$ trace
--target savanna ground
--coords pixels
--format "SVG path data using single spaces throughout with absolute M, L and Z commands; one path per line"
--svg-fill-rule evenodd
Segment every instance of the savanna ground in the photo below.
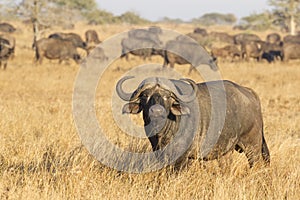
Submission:
M 245 86 L 253 88 L 259 95 L 261 99 L 265 128 L 265 137 L 271 153 L 271 165 L 267 167 L 258 167 L 249 169 L 245 155 L 236 153 L 227 156 L 220 161 L 204 162 L 204 166 L 197 162 L 177 173 L 164 169 L 158 172 L 143 174 L 134 174 L 120 173 L 101 164 L 91 156 L 81 143 L 73 120 L 72 109 L 72 98 L 74 83 L 80 67 L 72 61 L 67 64 L 58 65 L 56 61 L 44 60 L 44 64 L 37 66 L 33 64 L 33 59 L 31 27 L 18 24 L 21 30 L 14 34 L 17 40 L 16 56 L 14 60 L 10 61 L 6 71 L 0 71 L 0 180 L 0 199 L 151 199 L 248 199 L 300 199 L 300 147 L 300 86 L 300 61 L 292 61 L 288 63 L 277 62 L 272 64 L 251 62 L 219 62 L 219 66 L 224 79 L 228 79 Z M 97 90 L 96 97 L 96 105 L 98 118 L 112 142 L 127 146 L 132 144 L 128 144 L 128 136 L 121 132 L 115 124 L 111 115 L 111 98 L 115 83 L 125 72 L 144 62 L 140 59 L 132 56 L 129 63 L 124 60 L 118 60 L 109 67 Z M 132 28 L 128 26 L 97 26 L 89 27 L 80 23 L 74 31 L 83 36 L 85 30 L 92 28 L 96 30 L 102 40 L 114 34 Z M 201 81 L 199 74 L 187 75 L 188 67 L 175 65 L 175 69 L 184 76 Z M 186 25 L 172 26 L 163 25 L 164 27 L 187 33 L 192 31 L 194 27 Z M 227 27 L 216 27 L 214 30 L 236 33 Z M 151 62 L 162 63 L 162 59 L 154 56 Z M 146 139 L 138 144 L 150 146 Z M 258 33 L 263 39 L 267 33 Z

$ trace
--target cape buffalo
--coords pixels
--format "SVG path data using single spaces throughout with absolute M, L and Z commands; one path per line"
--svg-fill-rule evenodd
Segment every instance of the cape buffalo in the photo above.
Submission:
M 44 57 L 45 57 L 49 59 L 58 59 L 60 64 L 63 60 L 66 60 L 70 58 L 74 60 L 77 64 L 81 60 L 80 56 L 77 51 L 76 48 L 71 41 L 67 41 L 59 39 L 51 38 L 42 38 L 36 42 L 36 49 L 35 47 L 36 55 L 35 53 L 36 63 L 38 60 L 41 65 L 43 58 Z
M 209 66 L 212 70 L 216 71 L 218 68 L 213 57 L 211 57 L 205 49 L 197 43 L 191 39 L 186 38 L 188 39 L 182 39 L 182 41 L 175 40 L 171 40 L 167 42 L 165 48 L 166 50 L 164 54 L 164 62 L 163 67 L 167 67 L 169 63 L 171 68 L 174 68 L 175 63 L 181 65 L 186 64 L 190 64 L 189 74 L 194 68 L 194 66 L 199 66 L 200 64 L 204 64 Z M 186 42 L 189 41 L 191 42 Z
M 0 38 L 3 40 L 6 40 L 9 45 L 10 52 L 10 56 L 8 56 L 12 59 L 14 58 L 15 54 L 15 48 L 16 42 L 15 38 L 11 35 L 7 34 L 0 34 Z
M 126 60 L 128 60 L 128 53 L 130 53 L 133 55 L 139 56 L 143 58 L 145 60 L 146 58 L 150 58 L 153 55 L 157 55 L 159 50 L 159 45 L 158 45 L 151 40 L 143 38 L 144 39 L 132 38 L 134 37 L 130 37 L 128 38 L 124 38 L 121 42 L 122 49 L 122 53 L 121 58 L 126 57 Z
M 285 43 L 283 46 L 283 61 L 287 62 L 288 60 L 293 59 L 300 59 L 300 43 Z
M 0 36 L 0 67 L 1 69 L 3 63 L 3 69 L 6 69 L 8 61 L 8 59 L 12 57 L 14 54 L 15 43 L 14 42 L 14 38 L 10 38 L 4 37 L 2 36 L 4 35 Z
M 184 42 L 189 42 L 190 38 L 191 38 L 197 42 L 199 44 L 203 46 L 210 46 L 211 44 L 211 42 L 207 36 L 204 36 L 200 34 L 194 33 L 189 33 L 185 35 L 180 35 L 176 37 L 176 40 Z M 185 38 L 189 37 L 187 41 Z
M 241 48 L 242 58 L 243 58 L 247 61 L 249 61 L 250 58 L 254 58 L 258 61 L 260 61 L 262 58 L 263 51 L 260 48 L 259 44 L 257 42 L 253 41 L 245 41 L 241 43 Z
M 87 54 L 89 54 L 91 50 L 93 50 L 97 45 L 101 43 L 101 42 L 96 31 L 94 30 L 87 30 L 85 33 L 85 38 L 86 46 Z
M 227 45 L 221 48 L 212 48 L 211 51 L 212 56 L 217 58 L 222 57 L 220 58 L 225 58 L 225 59 L 229 57 L 231 58 L 231 61 L 233 61 L 235 57 L 239 57 L 242 55 L 240 55 L 241 53 L 237 46 L 233 45 Z
M 145 29 L 133 29 L 128 32 L 128 37 L 131 38 L 142 39 L 146 39 L 150 40 L 156 44 L 157 45 L 161 45 L 162 43 L 159 38 L 158 34 L 155 32 Z
M 272 44 L 276 44 L 280 43 L 281 39 L 281 36 L 277 33 L 271 33 L 267 35 L 266 38 L 266 42 Z
M 75 47 L 81 48 L 85 50 L 86 50 L 86 44 L 78 34 L 74 33 L 54 33 L 50 35 L 49 34 L 48 38 L 52 38 L 64 40 L 71 41 Z
M 276 55 L 280 56 L 280 49 L 279 51 L 276 44 L 270 44 L 263 41 L 249 41 L 245 40 L 247 41 L 242 42 L 241 47 L 241 52 L 242 58 L 243 58 L 247 61 L 249 61 L 250 58 L 253 58 L 257 60 L 257 61 L 261 61 L 263 59 L 267 60 L 269 64 L 270 63 L 273 62 Z M 279 52 L 276 51 L 278 50 Z
M 185 118 L 184 116 L 195 114 L 193 108 L 189 106 L 189 102 L 197 102 L 200 114 L 197 122 L 192 122 L 200 124 L 196 129 L 196 135 L 192 138 L 192 143 L 181 157 L 175 162 L 175 167 L 186 164 L 188 159 L 194 159 L 211 160 L 216 159 L 234 150 L 240 152 L 244 152 L 251 168 L 257 161 L 263 160 L 265 164 L 270 164 L 270 157 L 263 131 L 263 120 L 260 102 L 258 95 L 250 88 L 244 87 L 230 81 L 215 81 L 200 83 L 196 83 L 189 79 L 181 80 L 177 80 L 155 77 L 145 79 L 133 93 L 125 93 L 122 88 L 123 82 L 133 77 L 124 77 L 117 82 L 116 89 L 117 93 L 121 99 L 130 102 L 123 106 L 122 113 L 137 114 L 142 112 L 143 116 L 144 126 L 146 134 L 151 144 L 153 151 L 164 151 L 167 145 L 177 137 L 179 142 L 185 145 L 185 141 L 189 139 L 183 134 L 177 132 L 180 128 L 179 123 Z M 212 105 L 212 101 L 210 92 L 220 95 L 226 94 L 226 114 L 224 124 L 218 133 L 220 134 L 215 144 L 204 157 L 199 153 L 201 145 L 201 138 L 206 137 L 209 130 L 210 123 L 213 110 Z M 218 86 L 223 83 L 225 90 Z M 179 149 L 183 147 L 179 145 Z M 178 149 L 174 149 L 175 153 Z M 218 134 L 214 131 L 213 134 Z
M 193 33 L 199 34 L 203 36 L 207 36 L 208 34 L 206 30 L 207 29 L 197 27 L 197 28 L 194 29 Z
M 226 43 L 230 44 L 234 44 L 235 43 L 234 41 L 234 37 L 225 32 L 211 32 L 209 35 L 209 37 L 213 40 Z
M 158 26 L 151 26 L 148 28 L 149 32 L 151 32 L 155 34 L 162 34 L 163 33 L 162 29 Z
M 278 43 L 278 41 L 274 43 L 266 42 L 262 41 L 260 42 L 259 42 L 261 46 L 261 48 L 263 52 L 272 56 L 275 58 L 282 60 L 283 58 L 283 42 L 279 41 Z
M 93 43 L 97 45 L 97 44 L 101 43 L 101 42 L 96 31 L 94 30 L 87 30 L 85 33 L 85 41 L 87 45 L 91 43 Z
M 283 40 L 284 43 L 300 43 L 300 35 L 288 35 L 284 37 Z
M 240 45 L 245 42 L 248 41 L 261 41 L 260 37 L 255 34 L 245 33 L 241 33 L 237 34 L 233 36 L 234 38 L 234 43 Z

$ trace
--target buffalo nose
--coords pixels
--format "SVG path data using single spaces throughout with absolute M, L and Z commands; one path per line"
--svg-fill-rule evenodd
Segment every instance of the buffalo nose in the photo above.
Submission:
M 162 105 L 156 104 L 152 106 L 151 106 L 149 110 L 149 114 L 150 118 L 164 117 L 168 116 L 167 115 L 165 108 Z

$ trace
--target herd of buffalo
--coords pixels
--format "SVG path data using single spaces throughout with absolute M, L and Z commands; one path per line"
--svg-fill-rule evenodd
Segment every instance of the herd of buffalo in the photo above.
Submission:
M 264 59 L 269 62 L 273 62 L 277 60 L 286 61 L 300 58 L 300 35 L 293 36 L 289 35 L 282 38 L 278 33 L 274 33 L 268 34 L 265 41 L 255 34 L 245 33 L 241 33 L 234 35 L 230 35 L 224 32 L 208 32 L 202 28 L 196 28 L 193 32 L 186 35 L 181 35 L 169 41 L 162 42 L 160 38 L 163 30 L 159 27 L 154 26 L 147 29 L 135 29 L 128 32 L 128 37 L 123 39 L 121 43 L 122 53 L 121 58 L 124 57 L 128 58 L 129 53 L 146 59 L 154 55 L 159 55 L 163 57 L 164 61 L 163 66 L 169 65 L 174 68 L 174 64 L 185 64 L 192 63 L 182 57 L 195 57 L 196 54 L 202 54 L 207 51 L 204 49 L 199 49 L 200 52 L 191 52 L 195 45 L 201 44 L 202 47 L 208 48 L 212 59 L 230 59 L 231 61 L 255 59 L 258 61 Z M 44 57 L 51 59 L 58 59 L 60 64 L 63 60 L 72 59 L 77 63 L 80 63 L 81 57 L 76 48 L 84 49 L 87 55 L 101 42 L 95 30 L 87 30 L 85 33 L 85 41 L 77 33 L 68 33 L 58 32 L 51 34 L 46 38 L 42 38 L 33 43 L 32 47 L 35 51 L 35 61 L 41 64 Z M 10 23 L 0 23 L 0 68 L 3 64 L 5 70 L 8 59 L 14 57 L 16 39 L 11 35 L 16 29 Z M 170 49 L 184 49 L 185 56 L 179 56 L 167 50 Z M 207 41 L 216 41 L 224 45 L 221 47 L 206 46 Z M 209 64 L 212 69 L 216 66 L 211 66 L 212 61 L 210 59 L 201 64 Z M 191 65 L 190 72 L 193 69 Z
M 142 112 L 146 133 L 154 151 L 161 150 L 168 144 L 178 131 L 180 122 L 184 116 L 191 114 L 195 110 L 188 105 L 192 102 L 196 102 L 200 109 L 199 128 L 196 139 L 188 150 L 177 162 L 181 164 L 185 160 L 191 158 L 208 160 L 217 158 L 232 150 L 245 153 L 251 167 L 257 160 L 263 160 L 266 164 L 270 163 L 270 157 L 263 131 L 263 121 L 259 97 L 252 89 L 241 86 L 230 81 L 219 82 L 215 81 L 203 83 L 196 83 L 191 79 L 178 80 L 159 78 L 146 78 L 133 93 L 125 93 L 122 88 L 123 82 L 133 77 L 125 77 L 120 79 L 116 86 L 116 91 L 120 98 L 128 102 L 123 107 L 123 113 L 134 114 Z M 174 67 L 174 64 L 191 64 L 189 72 L 200 64 L 206 64 L 213 70 L 217 70 L 216 59 L 230 59 L 230 61 L 255 59 L 259 61 L 265 58 L 268 62 L 281 61 L 287 61 L 291 59 L 300 59 L 300 35 L 296 36 L 289 35 L 282 38 L 279 34 L 275 33 L 268 34 L 265 40 L 254 34 L 244 33 L 233 35 L 223 32 L 212 32 L 208 33 L 205 29 L 197 28 L 191 33 L 163 41 L 161 37 L 163 30 L 158 27 L 154 26 L 147 29 L 135 29 L 128 32 L 127 37 L 120 42 L 121 58 L 128 58 L 129 54 L 145 59 L 155 55 L 161 56 L 164 60 L 163 67 Z M 32 46 L 35 52 L 35 61 L 41 64 L 44 57 L 48 59 L 58 59 L 60 64 L 63 60 L 73 59 L 78 64 L 82 59 L 76 48 L 84 49 L 87 55 L 101 42 L 95 30 L 87 30 L 85 34 L 85 41 L 78 34 L 57 32 L 36 41 Z M 226 105 L 225 123 L 222 130 L 217 130 L 220 134 L 216 144 L 209 154 L 202 157 L 198 155 L 201 136 L 207 134 L 213 112 L 209 88 L 219 95 L 225 95 Z M 14 57 L 16 41 L 12 34 L 16 29 L 8 23 L 0 23 L 0 32 L 4 32 L 0 36 L 0 64 L 6 68 L 8 60 Z M 219 48 L 209 47 L 210 51 L 205 50 L 205 41 L 217 41 L 225 46 Z M 184 148 L 186 139 L 184 137 L 179 144 L 178 148 Z M 220 89 L 219 84 L 224 84 L 225 91 Z M 103 54 L 103 51 L 98 51 Z
M 188 62 L 181 57 L 175 55 L 167 51 L 160 51 L 160 49 L 169 49 L 170 45 L 177 45 L 179 48 L 184 49 L 188 56 L 192 56 L 195 54 L 201 54 L 204 52 L 189 52 L 191 48 L 191 45 L 199 44 L 208 49 L 211 55 L 215 59 L 229 59 L 232 61 L 237 61 L 242 60 L 249 61 L 250 59 L 254 59 L 258 61 L 265 59 L 269 63 L 277 61 L 287 61 L 291 59 L 300 59 L 300 35 L 292 36 L 294 35 L 288 35 L 282 38 L 278 33 L 269 33 L 264 41 L 258 35 L 249 33 L 240 33 L 233 35 L 223 32 L 212 32 L 208 33 L 204 28 L 196 28 L 193 32 L 186 35 L 181 35 L 163 45 L 159 39 L 159 31 L 153 31 L 139 30 L 139 29 L 131 31 L 139 33 L 138 37 L 133 34 L 128 34 L 128 38 L 123 40 L 122 45 L 123 52 L 134 49 L 139 46 L 143 45 L 148 47 L 152 45 L 152 49 L 135 50 L 130 52 L 131 54 L 138 55 L 144 58 L 154 55 L 161 55 L 164 59 L 164 66 L 170 63 L 171 67 L 173 67 L 174 63 L 181 64 L 187 64 Z M 207 43 L 212 43 L 217 42 L 224 45 L 221 47 L 215 47 Z M 143 40 L 140 39 L 143 35 Z
M 42 38 L 33 43 L 32 46 L 35 52 L 35 62 L 41 64 L 44 57 L 48 59 L 58 59 L 60 64 L 64 60 L 73 59 L 76 63 L 80 63 L 81 57 L 76 48 L 81 48 L 85 50 L 88 55 L 94 47 L 101 42 L 96 31 L 94 30 L 87 30 L 85 33 L 85 42 L 78 34 L 74 33 L 65 33 L 59 32 L 51 34 L 46 38 Z M 0 35 L 0 68 L 3 64 L 4 69 L 6 69 L 8 60 L 14 57 L 16 38 L 11 34 L 17 30 L 9 23 L 0 23 L 0 32 L 3 32 Z

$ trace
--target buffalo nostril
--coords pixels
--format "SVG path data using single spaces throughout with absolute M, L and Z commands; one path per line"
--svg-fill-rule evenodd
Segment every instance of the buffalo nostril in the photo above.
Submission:
M 166 111 L 164 107 L 158 104 L 151 106 L 149 110 L 149 116 L 152 117 L 162 117 L 166 116 Z

